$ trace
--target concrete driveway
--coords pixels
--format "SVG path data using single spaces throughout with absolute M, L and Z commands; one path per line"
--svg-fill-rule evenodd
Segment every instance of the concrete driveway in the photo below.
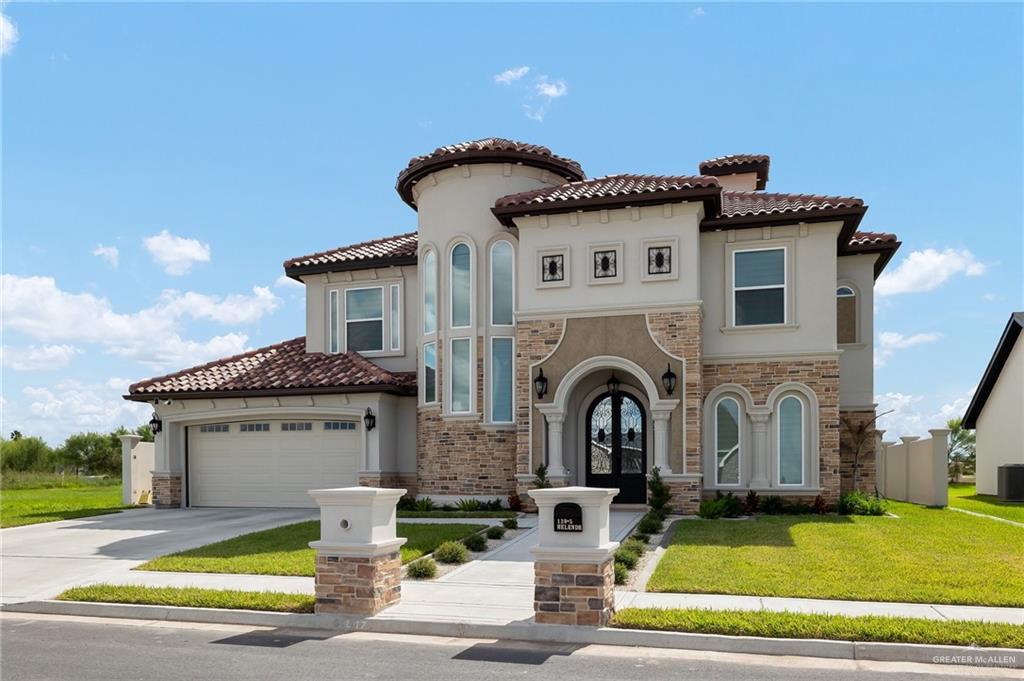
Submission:
M 223 540 L 242 534 L 319 517 L 318 509 L 193 509 L 173 510 L 133 509 L 121 513 L 25 526 L 0 530 L 0 570 L 0 602 L 9 603 L 52 598 L 72 586 L 118 579 L 136 566 L 158 556 Z

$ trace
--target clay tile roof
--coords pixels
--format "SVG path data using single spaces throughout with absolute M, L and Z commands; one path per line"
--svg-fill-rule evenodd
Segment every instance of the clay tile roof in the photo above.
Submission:
M 702 161 L 699 165 L 699 172 L 703 175 L 717 176 L 731 174 L 753 172 L 757 173 L 757 181 L 756 188 L 762 190 L 766 187 L 769 175 L 770 156 L 761 154 L 738 154 L 718 157 Z
M 863 232 L 859 231 L 854 233 L 850 240 L 850 246 L 877 246 L 887 244 L 897 243 L 898 239 L 896 235 L 891 233 L 875 232 Z
M 585 179 L 585 174 L 580 164 L 574 160 L 554 154 L 548 147 L 502 138 L 491 137 L 439 147 L 429 154 L 413 157 L 397 178 L 396 189 L 405 202 L 415 208 L 415 203 L 412 196 L 412 187 L 423 177 L 434 171 L 450 166 L 478 163 L 511 163 L 527 165 L 551 171 L 568 181 Z
M 509 195 L 498 199 L 494 205 L 499 208 L 553 203 L 601 198 L 634 196 L 659 192 L 718 187 L 718 182 L 714 177 L 692 176 L 668 176 L 620 174 L 569 183 L 554 187 L 535 190 Z
M 355 352 L 340 354 L 306 353 L 305 336 L 222 359 L 167 375 L 141 381 L 130 386 L 128 399 L 143 400 L 156 396 L 254 395 L 308 394 L 314 392 L 386 392 L 409 394 L 415 393 L 415 372 L 388 372 Z
M 817 195 L 750 192 L 722 190 L 722 216 L 728 218 L 761 215 L 773 215 L 811 211 L 842 209 L 847 208 L 860 208 L 865 205 L 861 199 L 853 197 L 840 197 Z
M 287 275 L 297 279 L 300 274 L 310 274 L 319 272 L 363 269 L 380 266 L 416 264 L 418 237 L 416 232 L 402 234 L 364 242 L 290 259 L 283 264 Z

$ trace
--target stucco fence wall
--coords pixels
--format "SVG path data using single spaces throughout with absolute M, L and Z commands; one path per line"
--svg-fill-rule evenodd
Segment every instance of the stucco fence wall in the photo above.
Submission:
M 878 451 L 878 477 L 880 494 L 890 499 L 940 507 L 948 505 L 948 429 L 931 429 L 929 438 L 901 437 L 899 443 L 881 442 Z
M 152 503 L 152 473 L 155 461 L 155 444 L 151 442 L 143 442 L 138 435 L 122 435 L 121 439 L 122 447 L 122 504 Z

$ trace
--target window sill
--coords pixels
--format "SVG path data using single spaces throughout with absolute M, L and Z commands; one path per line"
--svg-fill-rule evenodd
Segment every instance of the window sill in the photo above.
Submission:
M 517 429 L 515 423 L 506 422 L 506 423 L 483 422 L 480 427 L 485 430 L 497 432 L 507 432 L 514 433 Z
M 721 333 L 728 335 L 739 334 L 753 334 L 771 332 L 790 332 L 797 331 L 801 325 L 794 323 L 788 323 L 786 324 L 769 324 L 741 326 L 725 326 L 720 328 Z
M 441 407 L 440 403 L 434 402 L 430 403 L 419 403 L 418 407 L 420 411 L 439 412 L 441 411 Z
M 868 343 L 858 342 L 856 343 L 837 343 L 837 347 L 840 349 L 857 350 L 865 349 Z
M 442 414 L 443 420 L 450 421 L 479 421 L 482 415 L 476 412 L 470 413 L 452 413 L 446 412 Z
M 775 496 L 798 496 L 817 495 L 825 491 L 822 487 L 799 487 L 795 486 L 775 487 L 751 486 L 718 486 L 710 485 L 704 487 L 704 491 L 741 492 L 754 491 L 760 495 Z

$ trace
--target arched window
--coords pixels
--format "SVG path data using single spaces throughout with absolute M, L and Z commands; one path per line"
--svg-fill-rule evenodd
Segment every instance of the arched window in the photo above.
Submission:
M 717 486 L 738 485 L 740 481 L 740 454 L 741 450 L 740 411 L 738 402 L 730 397 L 725 397 L 717 402 L 715 410 L 715 482 Z
M 424 255 L 422 268 L 423 284 L 423 334 L 430 334 L 435 332 L 437 328 L 437 269 L 436 256 L 433 251 L 429 251 Z
M 856 293 L 851 286 L 841 286 L 836 289 L 837 307 L 837 343 L 842 344 L 857 343 L 857 310 Z
M 497 326 L 510 326 L 514 323 L 513 319 L 514 297 L 514 251 L 512 245 L 506 241 L 498 241 L 492 245 L 490 256 L 490 270 L 491 324 Z
M 451 251 L 450 274 L 450 294 L 451 328 L 462 328 L 469 327 L 471 322 L 471 254 L 469 246 L 463 242 L 455 246 Z
M 783 398 L 779 403 L 777 412 L 778 416 L 778 476 L 780 485 L 804 485 L 804 429 L 803 402 L 798 398 L 792 395 Z

